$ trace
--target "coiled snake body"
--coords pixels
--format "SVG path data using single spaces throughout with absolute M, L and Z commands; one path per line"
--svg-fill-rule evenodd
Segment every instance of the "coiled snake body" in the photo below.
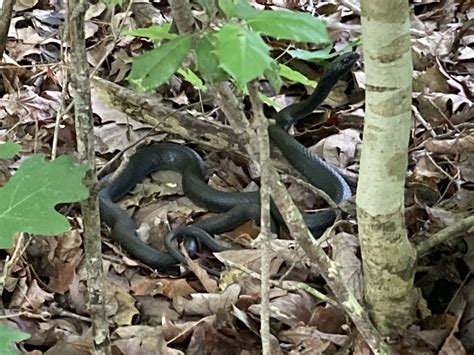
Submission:
M 133 256 L 150 267 L 162 271 L 168 270 L 184 259 L 177 251 L 163 252 L 149 246 L 137 237 L 131 216 L 115 204 L 149 173 L 159 170 L 172 170 L 181 174 L 184 194 L 195 203 L 208 209 L 222 214 L 176 231 L 176 233 L 183 232 L 188 236 L 194 237 L 213 251 L 223 250 L 221 246 L 205 232 L 216 234 L 233 229 L 244 221 L 253 218 L 258 218 L 260 209 L 259 192 L 225 192 L 214 189 L 205 182 L 204 164 L 200 156 L 190 148 L 172 143 L 157 143 L 142 148 L 131 157 L 127 165 L 111 183 L 99 192 L 99 198 L 101 219 L 111 228 L 112 237 L 116 240 Z M 342 55 L 329 65 L 311 96 L 302 102 L 288 106 L 272 117 L 276 123 L 269 125 L 269 135 L 272 142 L 283 154 L 290 164 L 297 170 L 314 186 L 326 192 L 337 204 L 351 196 L 350 189 L 342 177 L 329 165 L 317 156 L 313 154 L 286 132 L 293 123 L 307 116 L 324 101 L 331 89 L 341 76 L 350 70 L 359 56 L 353 52 Z M 312 232 L 318 234 L 333 223 L 335 216 L 335 211 L 328 210 L 316 213 L 304 215 L 305 221 Z M 272 217 L 279 222 L 282 221 L 277 209 L 272 207 Z

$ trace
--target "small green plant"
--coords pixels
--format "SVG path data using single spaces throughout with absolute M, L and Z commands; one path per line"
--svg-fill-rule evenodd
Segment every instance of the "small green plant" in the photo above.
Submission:
M 25 232 L 50 236 L 65 232 L 69 227 L 69 221 L 53 208 L 60 203 L 70 203 L 85 199 L 88 195 L 88 191 L 82 183 L 82 179 L 87 167 L 83 165 L 78 166 L 74 164 L 70 156 L 62 156 L 52 161 L 45 161 L 43 155 L 38 154 L 30 157 L 23 162 L 17 171 L 0 191 L 0 248 L 10 248 L 14 245 L 12 237 L 15 232 Z M 0 157 L 10 158 L 20 151 L 20 146 L 12 142 L 0 144 Z
M 204 29 L 194 34 L 180 35 L 169 33 L 170 23 L 143 29 L 138 29 L 127 34 L 146 37 L 154 41 L 158 47 L 134 59 L 128 80 L 140 90 L 146 91 L 166 83 L 173 74 L 180 68 L 185 57 L 192 53 L 194 60 L 194 68 L 186 69 L 189 78 L 195 87 L 196 75 L 191 77 L 190 73 L 198 72 L 201 78 L 208 82 L 214 82 L 232 79 L 239 89 L 244 89 L 248 81 L 265 76 L 275 87 L 281 82 L 280 75 L 306 84 L 311 83 L 304 77 L 298 76 L 285 68 L 281 68 L 270 55 L 270 48 L 263 40 L 262 36 L 298 42 L 311 42 L 325 49 L 319 54 L 319 58 L 330 58 L 330 40 L 323 21 L 308 14 L 290 11 L 257 11 L 245 0 L 219 0 L 217 8 L 214 1 L 203 0 L 199 2 L 210 18 L 214 18 L 216 13 L 220 11 L 227 19 L 226 23 Z M 295 56 L 304 54 L 295 51 Z

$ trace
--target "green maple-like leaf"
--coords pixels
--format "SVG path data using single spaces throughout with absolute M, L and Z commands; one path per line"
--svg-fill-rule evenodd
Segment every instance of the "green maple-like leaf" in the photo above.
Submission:
M 170 78 L 179 68 L 184 58 L 191 50 L 192 40 L 192 36 L 179 36 L 161 45 L 157 48 L 142 55 L 134 59 L 132 65 L 132 69 L 127 79 L 136 86 L 139 90 L 146 91 L 155 88 L 167 82 Z
M 18 144 L 12 141 L 7 141 L 3 143 L 0 143 L 0 159 L 9 159 L 11 158 L 21 150 L 21 145 Z
M 302 13 L 291 11 L 261 11 L 247 22 L 254 31 L 276 38 L 292 40 L 302 42 L 307 42 L 321 44 L 329 44 L 330 40 L 324 22 L 320 19 L 314 17 L 307 13 Z
M 0 349 L 1 349 L 0 353 L 6 355 L 15 354 L 19 354 L 19 351 L 14 351 L 14 343 L 22 341 L 30 338 L 30 334 L 22 332 L 9 327 L 9 326 L 0 323 Z
M 52 161 L 44 161 L 43 155 L 35 155 L 23 162 L 23 163 L 16 173 L 0 191 L 0 248 L 8 248 L 13 246 L 12 235 L 16 232 L 25 232 L 50 236 L 59 234 L 68 230 L 69 226 L 67 219 L 55 210 L 54 206 L 59 203 L 69 203 L 83 200 L 88 196 L 88 192 L 82 183 L 82 177 L 87 169 L 85 165 L 77 166 L 73 164 L 71 157 L 67 156 L 62 156 Z
M 219 62 L 217 57 L 215 53 L 215 41 L 214 34 L 208 33 L 198 40 L 196 44 L 195 51 L 197 63 L 197 67 L 202 77 L 209 81 L 214 82 L 220 81 L 228 79 L 228 75 L 219 67 Z
M 260 76 L 269 68 L 273 60 L 269 55 L 269 48 L 257 33 L 250 31 L 236 25 L 225 24 L 220 31 L 215 34 L 216 42 L 216 53 L 221 67 L 234 78 L 239 88 L 242 89 L 247 82 Z

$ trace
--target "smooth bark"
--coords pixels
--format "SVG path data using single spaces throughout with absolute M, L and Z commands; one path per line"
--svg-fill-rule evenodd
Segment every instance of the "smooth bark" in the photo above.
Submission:
M 407 0 L 381 0 L 376 2 L 366 0 L 362 2 L 362 30 L 364 41 L 363 47 L 366 77 L 366 112 L 359 182 L 357 192 L 357 212 L 364 273 L 365 299 L 372 318 L 379 330 L 384 334 L 404 328 L 414 320 L 416 298 L 413 284 L 416 252 L 408 240 L 404 220 L 404 188 L 407 163 L 411 110 L 412 66 L 409 29 L 409 5 Z

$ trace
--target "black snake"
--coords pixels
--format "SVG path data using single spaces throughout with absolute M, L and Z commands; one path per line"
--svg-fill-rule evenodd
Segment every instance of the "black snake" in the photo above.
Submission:
M 132 155 L 127 165 L 111 183 L 99 192 L 99 198 L 101 219 L 111 228 L 112 237 L 116 240 L 133 256 L 150 267 L 162 271 L 168 270 L 184 260 L 181 254 L 170 246 L 170 242 L 180 234 L 192 237 L 214 251 L 222 250 L 222 246 L 207 233 L 216 234 L 233 229 L 244 221 L 258 218 L 260 211 L 260 204 L 259 192 L 225 192 L 217 190 L 208 185 L 205 179 L 204 164 L 200 156 L 188 147 L 171 143 L 156 143 L 144 147 Z M 195 203 L 221 215 L 172 231 L 165 240 L 169 252 L 163 252 L 149 246 L 137 237 L 132 219 L 124 210 L 115 204 L 150 173 L 159 170 L 172 170 L 181 173 L 184 194 Z M 273 116 L 276 124 L 270 124 L 268 129 L 271 141 L 283 154 L 290 164 L 302 174 L 312 185 L 325 191 L 337 204 L 351 196 L 349 187 L 342 177 L 329 165 L 317 156 L 312 154 L 302 145 L 287 133 L 287 129 L 296 122 L 312 113 L 324 100 L 337 81 L 350 70 L 359 57 L 356 53 L 351 52 L 342 55 L 329 64 L 312 95 L 302 102 L 288 106 Z M 334 222 L 335 212 L 331 210 L 310 214 L 304 214 L 305 221 L 316 236 Z M 276 208 L 272 207 L 272 218 L 281 223 L 282 219 Z M 188 247 L 194 246 L 191 240 Z

